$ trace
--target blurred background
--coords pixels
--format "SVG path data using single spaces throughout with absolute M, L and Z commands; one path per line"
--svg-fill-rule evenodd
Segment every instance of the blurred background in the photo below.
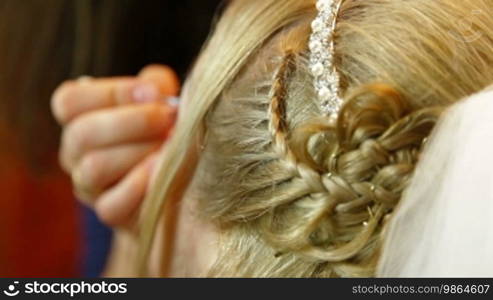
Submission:
M 111 231 L 100 224 L 92 213 L 78 204 L 73 195 L 69 177 L 59 168 L 57 154 L 60 131 L 50 113 L 50 97 L 55 87 L 65 80 L 77 78 L 82 75 L 99 76 L 133 75 L 149 63 L 160 63 L 172 66 L 183 79 L 208 34 L 215 15 L 221 7 L 219 0 L 0 0 L 0 277 L 92 277 L 99 276 L 104 264 L 111 240 Z

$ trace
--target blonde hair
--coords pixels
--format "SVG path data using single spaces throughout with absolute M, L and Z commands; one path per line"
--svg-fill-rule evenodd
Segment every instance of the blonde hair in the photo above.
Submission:
M 273 277 L 324 277 L 373 276 L 378 256 L 386 216 L 390 215 L 411 178 L 423 144 L 444 108 L 465 96 L 482 89 L 493 81 L 493 23 L 491 2 L 487 0 L 461 1 L 433 0 L 344 0 L 335 32 L 335 63 L 340 75 L 345 103 L 335 126 L 322 117 L 316 104 L 307 60 L 310 23 L 315 15 L 315 1 L 297 0 L 235 0 L 229 5 L 203 51 L 186 85 L 183 97 L 186 103 L 180 114 L 175 135 L 168 146 L 156 183 L 146 200 L 141 220 L 141 267 L 145 264 L 158 219 L 164 214 L 168 237 L 172 218 L 168 211 L 190 180 L 182 174 L 194 174 L 192 188 L 205 218 L 216 223 L 221 230 L 220 254 L 208 276 Z

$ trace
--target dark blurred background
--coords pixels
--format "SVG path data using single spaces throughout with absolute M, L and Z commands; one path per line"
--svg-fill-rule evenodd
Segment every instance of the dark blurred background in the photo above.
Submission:
M 209 32 L 211 24 L 220 7 L 221 0 L 0 0 L 0 277 L 53 277 L 98 276 L 103 268 L 112 233 L 99 223 L 93 214 L 75 201 L 68 176 L 62 173 L 58 165 L 57 154 L 60 131 L 50 113 L 50 95 L 62 81 L 83 75 L 100 76 L 133 75 L 149 63 L 160 63 L 172 66 L 183 80 Z

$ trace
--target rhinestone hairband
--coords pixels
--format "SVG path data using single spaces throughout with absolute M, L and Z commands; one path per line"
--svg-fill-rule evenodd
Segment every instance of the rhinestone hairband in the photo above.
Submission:
M 318 0 L 316 4 L 318 15 L 312 23 L 312 33 L 309 40 L 310 58 L 310 69 L 314 79 L 314 86 L 322 113 L 332 118 L 336 117 L 342 105 L 343 100 L 339 97 L 340 77 L 334 65 L 334 54 L 335 50 L 333 37 L 336 26 L 337 17 L 343 0 Z

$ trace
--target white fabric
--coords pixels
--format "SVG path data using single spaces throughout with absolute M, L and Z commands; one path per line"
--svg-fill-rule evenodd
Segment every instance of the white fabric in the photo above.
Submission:
M 493 91 L 485 91 L 469 98 L 453 106 L 442 118 L 429 140 L 427 148 L 418 166 L 412 182 L 390 220 L 377 273 L 378 277 L 493 277 Z

